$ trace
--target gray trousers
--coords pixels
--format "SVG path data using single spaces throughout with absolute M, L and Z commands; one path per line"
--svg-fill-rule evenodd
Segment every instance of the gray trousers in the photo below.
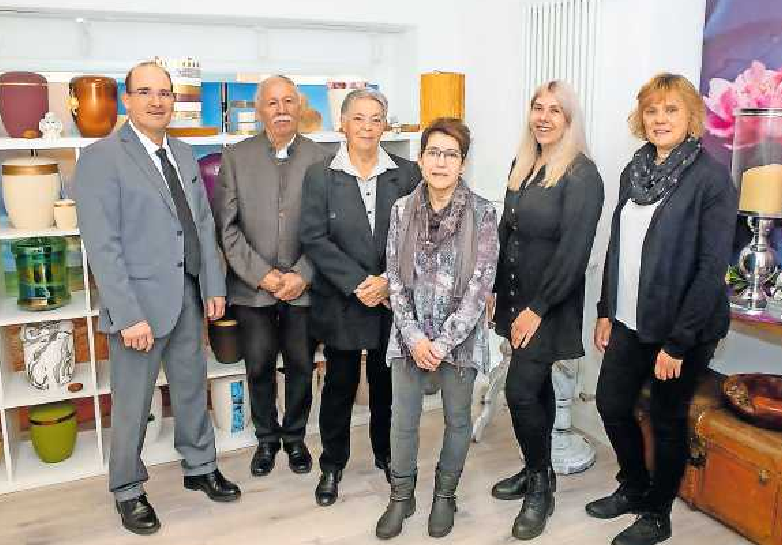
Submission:
M 419 444 L 419 433 L 420 421 L 427 371 L 418 368 L 412 360 L 399 358 L 392 361 L 391 470 L 395 476 L 404 477 L 414 475 L 417 471 L 417 459 Z M 446 473 L 460 474 L 465 462 L 471 439 L 472 426 L 471 411 L 473 387 L 477 372 L 475 368 L 462 368 L 443 362 L 435 372 L 440 383 L 445 427 L 439 462 L 440 469 Z
M 214 432 L 207 408 L 206 375 L 206 359 L 202 345 L 203 311 L 197 281 L 185 274 L 183 308 L 174 329 L 164 337 L 156 338 L 152 348 L 148 353 L 125 347 L 120 334 L 109 334 L 111 366 L 112 413 L 111 444 L 109 467 L 109 487 L 118 502 L 133 499 L 144 493 L 143 482 L 148 481 L 148 473 L 140 457 L 144 440 L 151 401 L 160 367 L 163 360 L 170 391 L 172 409 L 175 417 L 174 446 L 183 458 L 182 465 L 185 475 L 198 475 L 212 472 L 217 467 Z

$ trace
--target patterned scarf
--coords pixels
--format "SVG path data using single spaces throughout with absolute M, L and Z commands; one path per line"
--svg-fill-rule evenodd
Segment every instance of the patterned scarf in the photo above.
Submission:
M 410 196 L 401 219 L 399 256 L 400 276 L 404 287 L 412 290 L 414 282 L 415 256 L 417 250 L 431 253 L 450 237 L 456 237 L 456 247 L 459 254 L 459 263 L 453 293 L 462 296 L 472 275 L 477 257 L 477 235 L 475 227 L 473 194 L 461 178 L 456 187 L 437 231 L 432 240 L 428 240 L 429 222 L 428 196 L 425 182 L 420 183 Z
M 631 187 L 630 197 L 637 205 L 650 205 L 662 199 L 675 187 L 684 171 L 696 160 L 702 150 L 701 139 L 693 137 L 688 137 L 678 145 L 660 165 L 655 164 L 656 148 L 652 143 L 647 143 L 635 153 L 630 163 Z

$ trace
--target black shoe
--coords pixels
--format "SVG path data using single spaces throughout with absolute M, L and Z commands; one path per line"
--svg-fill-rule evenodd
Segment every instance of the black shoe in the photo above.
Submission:
M 547 470 L 533 472 L 529 472 L 528 481 L 528 489 L 523 501 L 522 507 L 515 520 L 512 529 L 512 536 L 520 540 L 531 540 L 541 535 L 545 529 L 547 520 L 554 512 L 554 499 Z
M 611 519 L 629 513 L 638 513 L 646 507 L 645 503 L 646 495 L 645 491 L 641 492 L 631 489 L 624 485 L 620 485 L 618 489 L 608 496 L 593 501 L 587 504 L 585 508 L 588 515 L 596 518 L 605 519 Z
M 332 470 L 326 470 L 322 472 L 318 485 L 315 490 L 315 497 L 318 505 L 324 507 L 329 506 L 335 503 L 338 497 L 338 485 L 341 480 L 342 474 L 342 470 L 330 471 Z
M 383 540 L 394 538 L 399 535 L 402 531 L 404 520 L 413 515 L 416 509 L 416 502 L 414 494 L 416 479 L 415 475 L 406 477 L 392 477 L 390 500 L 386 510 L 376 524 L 376 537 Z
M 527 469 L 523 468 L 520 472 L 497 482 L 492 488 L 491 494 L 494 498 L 502 500 L 515 500 L 522 499 L 527 489 Z M 548 474 L 550 486 L 552 492 L 556 492 L 556 473 L 550 465 L 548 469 Z
M 290 469 L 295 473 L 300 474 L 305 474 L 310 472 L 312 468 L 312 457 L 306 445 L 303 441 L 297 441 L 283 446 L 288 455 L 289 465 Z
M 225 478 L 217 468 L 213 472 L 201 475 L 184 477 L 184 486 L 186 489 L 204 492 L 211 500 L 218 502 L 230 502 L 238 500 L 242 494 L 239 487 Z
M 382 469 L 384 471 L 385 477 L 388 483 L 391 484 L 391 461 L 389 456 L 384 459 L 375 458 L 375 465 L 378 469 Z
M 612 541 L 612 545 L 654 545 L 670 538 L 672 534 L 670 519 L 669 515 L 647 512 L 638 516 L 633 524 L 616 536 Z
M 268 443 L 264 442 L 259 444 L 252 458 L 250 466 L 251 474 L 254 476 L 264 476 L 269 474 L 275 465 L 275 458 L 280 446 L 274 443 Z
M 527 482 L 528 480 L 526 467 L 519 472 L 499 481 L 492 487 L 491 494 L 494 498 L 502 500 L 515 500 L 522 499 L 527 490 Z
M 130 500 L 115 502 L 116 510 L 120 514 L 123 527 L 133 533 L 140 535 L 150 535 L 155 533 L 161 528 L 161 524 L 153 508 L 148 501 L 145 493 L 140 496 Z

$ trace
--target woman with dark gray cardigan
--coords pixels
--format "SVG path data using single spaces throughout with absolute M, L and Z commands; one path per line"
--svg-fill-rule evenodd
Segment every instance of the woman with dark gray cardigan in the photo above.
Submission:
M 531 539 L 541 534 L 554 508 L 554 476 L 551 467 L 551 437 L 555 413 L 555 400 L 552 382 L 552 365 L 557 360 L 583 357 L 582 332 L 586 269 L 603 203 L 603 184 L 595 165 L 587 158 L 584 130 L 576 96 L 568 84 L 553 80 L 538 88 L 530 103 L 529 121 L 510 176 L 500 228 L 500 255 L 496 285 L 496 316 L 497 332 L 511 341 L 512 356 L 506 381 L 506 395 L 515 434 L 524 456 L 525 468 L 493 486 L 492 495 L 499 499 L 525 499 L 513 525 L 512 534 L 519 539 Z
M 434 374 L 441 385 L 445 425 L 443 444 L 436 472 L 433 504 L 427 527 L 430 537 L 443 537 L 452 530 L 455 508 L 455 492 L 465 461 L 471 437 L 471 406 L 473 386 L 478 369 L 484 370 L 488 360 L 486 305 L 495 277 L 498 248 L 496 213 L 492 204 L 473 193 L 461 178 L 470 141 L 469 129 L 459 119 L 439 118 L 422 133 L 419 162 L 424 180 L 411 194 L 398 200 L 392 210 L 387 246 L 387 269 L 394 323 L 387 354 L 392 376 L 391 472 L 391 493 L 389 505 L 375 527 L 377 538 L 386 539 L 400 535 L 403 520 L 415 511 L 414 489 L 416 484 L 419 429 L 424 388 L 428 377 Z
M 633 135 L 646 141 L 622 172 L 603 276 L 603 283 L 594 338 L 597 349 L 605 353 L 597 385 L 597 407 L 619 463 L 619 486 L 613 493 L 586 504 L 586 511 L 592 517 L 608 519 L 635 512 L 640 516 L 612 540 L 613 545 L 654 545 L 671 537 L 671 510 L 688 457 L 687 416 L 698 378 L 709 364 L 719 339 L 727 334 L 730 318 L 724 276 L 729 262 L 737 211 L 736 193 L 728 169 L 709 156 L 701 143 L 706 106 L 696 87 L 680 74 L 658 74 L 642 87 L 629 120 Z M 644 463 L 644 444 L 634 411 L 642 386 L 651 379 L 651 416 L 654 440 L 654 475 L 650 475 Z

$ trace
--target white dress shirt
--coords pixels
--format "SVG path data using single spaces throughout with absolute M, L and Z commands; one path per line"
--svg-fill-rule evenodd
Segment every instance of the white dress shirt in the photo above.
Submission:
M 130 119 L 128 122 L 131 128 L 138 137 L 147 152 L 150 156 L 154 165 L 165 181 L 165 176 L 163 172 L 161 160 L 156 154 L 157 150 L 161 148 L 165 149 L 169 160 L 176 170 L 178 179 L 184 190 L 181 173 L 173 153 L 168 143 L 167 136 L 164 136 L 162 146 L 158 145 L 145 135 L 138 130 Z M 166 188 L 168 188 L 168 184 L 166 182 Z

